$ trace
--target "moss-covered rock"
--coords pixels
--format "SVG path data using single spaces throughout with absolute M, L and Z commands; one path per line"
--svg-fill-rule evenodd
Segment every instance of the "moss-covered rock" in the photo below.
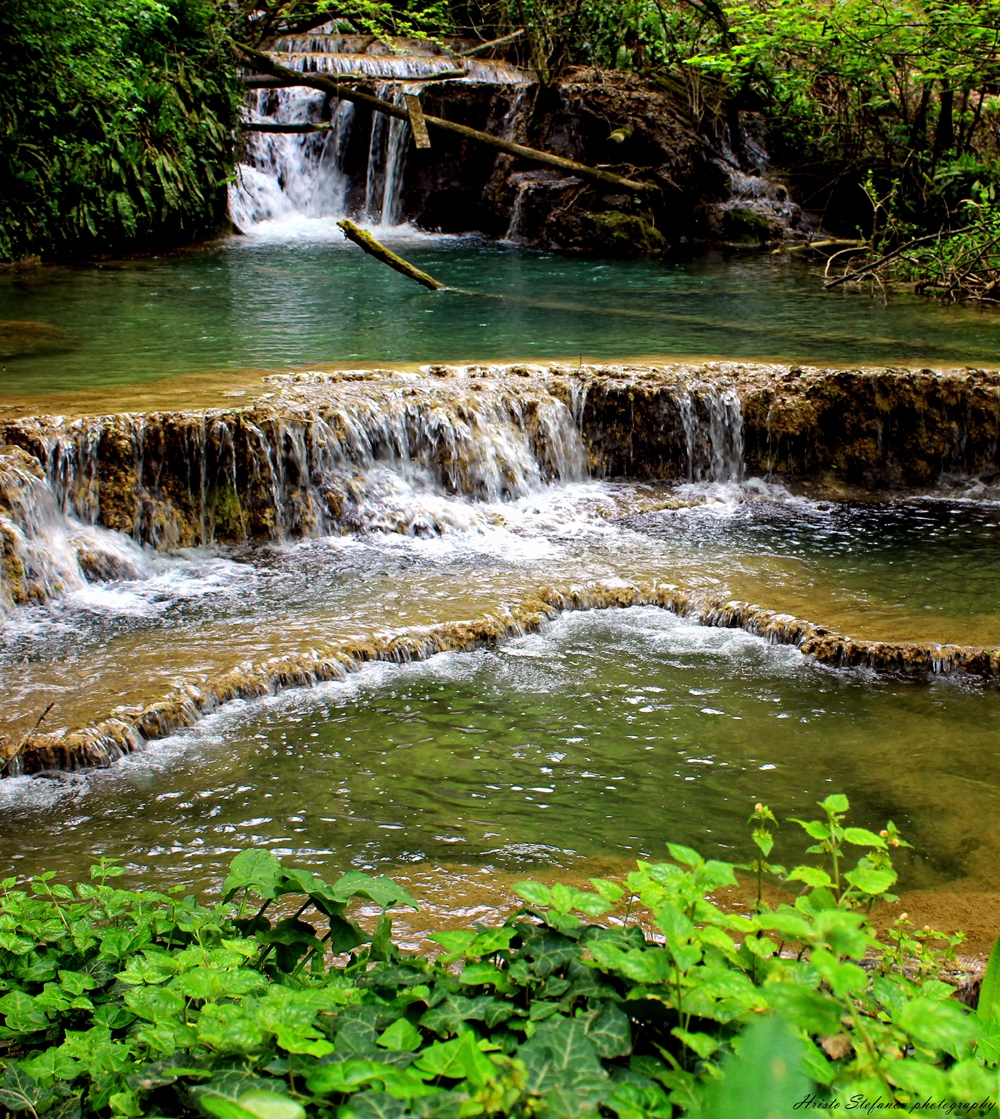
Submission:
M 749 208 L 734 207 L 724 211 L 722 219 L 723 235 L 727 241 L 739 243 L 765 243 L 773 237 L 772 225 L 767 217 Z
M 591 214 L 590 220 L 593 230 L 594 248 L 604 254 L 617 257 L 638 256 L 662 252 L 667 247 L 664 235 L 642 216 L 628 214 L 618 211 Z

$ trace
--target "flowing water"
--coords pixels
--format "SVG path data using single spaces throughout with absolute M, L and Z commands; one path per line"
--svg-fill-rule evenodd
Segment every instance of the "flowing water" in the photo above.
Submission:
M 960 677 L 922 682 L 829 668 L 738 630 L 711 629 L 651 607 L 563 615 L 536 634 L 408 665 L 370 664 L 345 679 L 231 705 L 107 769 L 0 780 L 0 872 L 84 874 L 95 855 L 120 855 L 137 882 L 217 882 L 234 851 L 256 843 L 311 864 L 394 872 L 430 903 L 427 923 L 484 917 L 505 901 L 504 885 L 522 873 L 620 873 L 634 857 L 662 857 L 670 840 L 733 860 L 748 856 L 745 816 L 762 799 L 785 818 L 835 790 L 851 796 L 855 822 L 877 829 L 891 816 L 916 846 L 900 865 L 912 912 L 936 897 L 945 923 L 976 923 L 969 899 L 1000 894 L 1000 693 Z M 479 616 L 545 585 L 661 579 L 783 610 L 860 638 L 1000 645 L 1000 502 L 981 484 L 892 501 L 829 502 L 790 492 L 775 479 L 745 477 L 740 403 L 732 391 L 680 399 L 686 468 L 673 483 L 614 482 L 588 477 L 577 408 L 548 399 L 537 436 L 511 400 L 491 396 L 459 422 L 443 407 L 408 413 L 398 401 L 282 428 L 251 457 L 273 519 L 270 541 L 215 544 L 219 506 L 202 474 L 201 504 L 187 530 L 163 501 L 125 537 L 97 525 L 95 448 L 102 420 L 61 428 L 43 468 L 5 447 L 0 544 L 30 574 L 39 602 L 0 601 L 0 734 L 15 742 L 52 702 L 47 728 L 73 728 L 247 661 L 298 653 L 344 638 Z M 245 234 L 162 258 L 0 272 L 0 409 L 118 411 L 128 384 L 221 382 L 236 372 L 498 358 L 724 354 L 819 362 L 993 363 L 1000 348 L 1000 318 L 900 296 L 883 303 L 856 292 L 826 293 L 808 265 L 774 257 L 617 262 L 562 258 L 471 238 L 438 238 L 398 225 L 408 138 L 405 123 L 383 121 L 370 131 L 365 187 L 353 205 L 344 156 L 356 113 L 342 104 L 322 135 L 258 135 L 233 193 L 233 217 Z M 399 77 L 425 77 L 452 64 L 438 55 L 401 61 L 323 37 L 284 44 L 294 66 L 371 75 L 384 97 L 400 96 Z M 503 299 L 418 291 L 344 242 L 334 220 L 349 210 L 421 267 L 452 285 Z M 318 93 L 284 90 L 255 93 L 250 113 L 287 121 L 319 121 L 327 111 Z M 201 430 L 201 455 L 212 440 L 237 470 L 232 431 L 223 422 Z M 143 420 L 126 423 L 137 462 L 146 451 Z M 322 511 L 330 487 L 344 496 L 336 518 Z M 980 948 L 996 931 L 995 915 L 979 921 Z M 495 69 L 469 79 L 518 83 Z M 517 96 L 504 127 L 516 128 Z

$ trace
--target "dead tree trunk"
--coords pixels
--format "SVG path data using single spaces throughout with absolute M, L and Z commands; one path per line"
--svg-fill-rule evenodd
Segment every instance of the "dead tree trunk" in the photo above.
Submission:
M 638 193 L 650 189 L 650 185 L 625 178 L 610 172 L 496 137 L 484 132 L 438 117 L 425 115 L 424 120 L 428 126 L 456 134 L 470 140 L 489 145 L 509 154 L 620 190 Z M 337 98 L 368 106 L 374 110 L 402 120 L 409 120 L 408 111 L 402 107 L 358 90 L 345 88 L 332 77 L 316 73 L 298 72 L 274 62 L 266 53 L 241 45 L 240 50 L 264 72 L 291 82 L 333 94 Z

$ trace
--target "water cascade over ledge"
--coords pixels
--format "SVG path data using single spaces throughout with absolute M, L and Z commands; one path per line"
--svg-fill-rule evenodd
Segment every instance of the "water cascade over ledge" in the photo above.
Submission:
M 502 509 L 589 478 L 662 479 L 685 483 L 766 487 L 765 477 L 820 486 L 832 494 L 930 488 L 951 477 L 995 477 L 1000 426 L 1000 376 L 976 371 L 823 370 L 795 367 L 714 363 L 697 366 L 428 366 L 420 375 L 387 370 L 273 375 L 256 398 L 233 408 L 92 417 L 32 417 L 3 423 L 0 439 L 0 533 L 3 609 L 11 616 L 25 603 L 54 599 L 79 586 L 145 577 L 157 551 L 342 537 L 437 537 L 503 517 Z M 387 630 L 252 661 L 180 685 L 164 698 L 131 704 L 92 724 L 31 737 L 7 772 L 103 764 L 192 722 L 227 702 L 326 680 L 368 660 L 408 660 L 499 641 L 538 628 L 558 610 L 655 604 L 705 625 L 742 628 L 773 643 L 790 644 L 824 664 L 916 675 L 962 673 L 990 680 L 1000 675 L 996 649 L 930 642 L 857 640 L 827 626 L 673 582 L 630 582 L 551 586 L 473 620 Z

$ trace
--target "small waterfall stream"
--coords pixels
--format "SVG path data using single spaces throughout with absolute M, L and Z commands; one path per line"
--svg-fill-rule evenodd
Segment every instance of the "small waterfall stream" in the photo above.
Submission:
M 310 134 L 252 133 L 229 198 L 230 215 L 235 227 L 246 233 L 263 223 L 298 217 L 327 218 L 348 214 L 374 226 L 398 226 L 402 221 L 402 194 L 411 131 L 407 122 L 375 113 L 364 127 L 370 128 L 362 201 L 352 210 L 346 199 L 352 182 L 346 170 L 346 154 L 361 123 L 352 103 L 340 102 L 332 107 L 324 93 L 304 88 L 255 90 L 248 94 L 247 112 L 251 120 L 301 124 L 330 122 L 330 131 Z M 423 88 L 421 80 L 457 68 L 454 57 L 432 44 L 405 41 L 397 50 L 363 36 L 334 35 L 320 30 L 312 34 L 280 40 L 275 47 L 284 65 L 302 72 L 365 75 L 371 79 L 371 91 L 380 98 L 402 106 L 405 92 L 419 94 Z M 525 75 L 505 63 L 465 60 L 463 84 L 511 85 L 525 82 Z M 524 97 L 514 99 L 518 109 Z

